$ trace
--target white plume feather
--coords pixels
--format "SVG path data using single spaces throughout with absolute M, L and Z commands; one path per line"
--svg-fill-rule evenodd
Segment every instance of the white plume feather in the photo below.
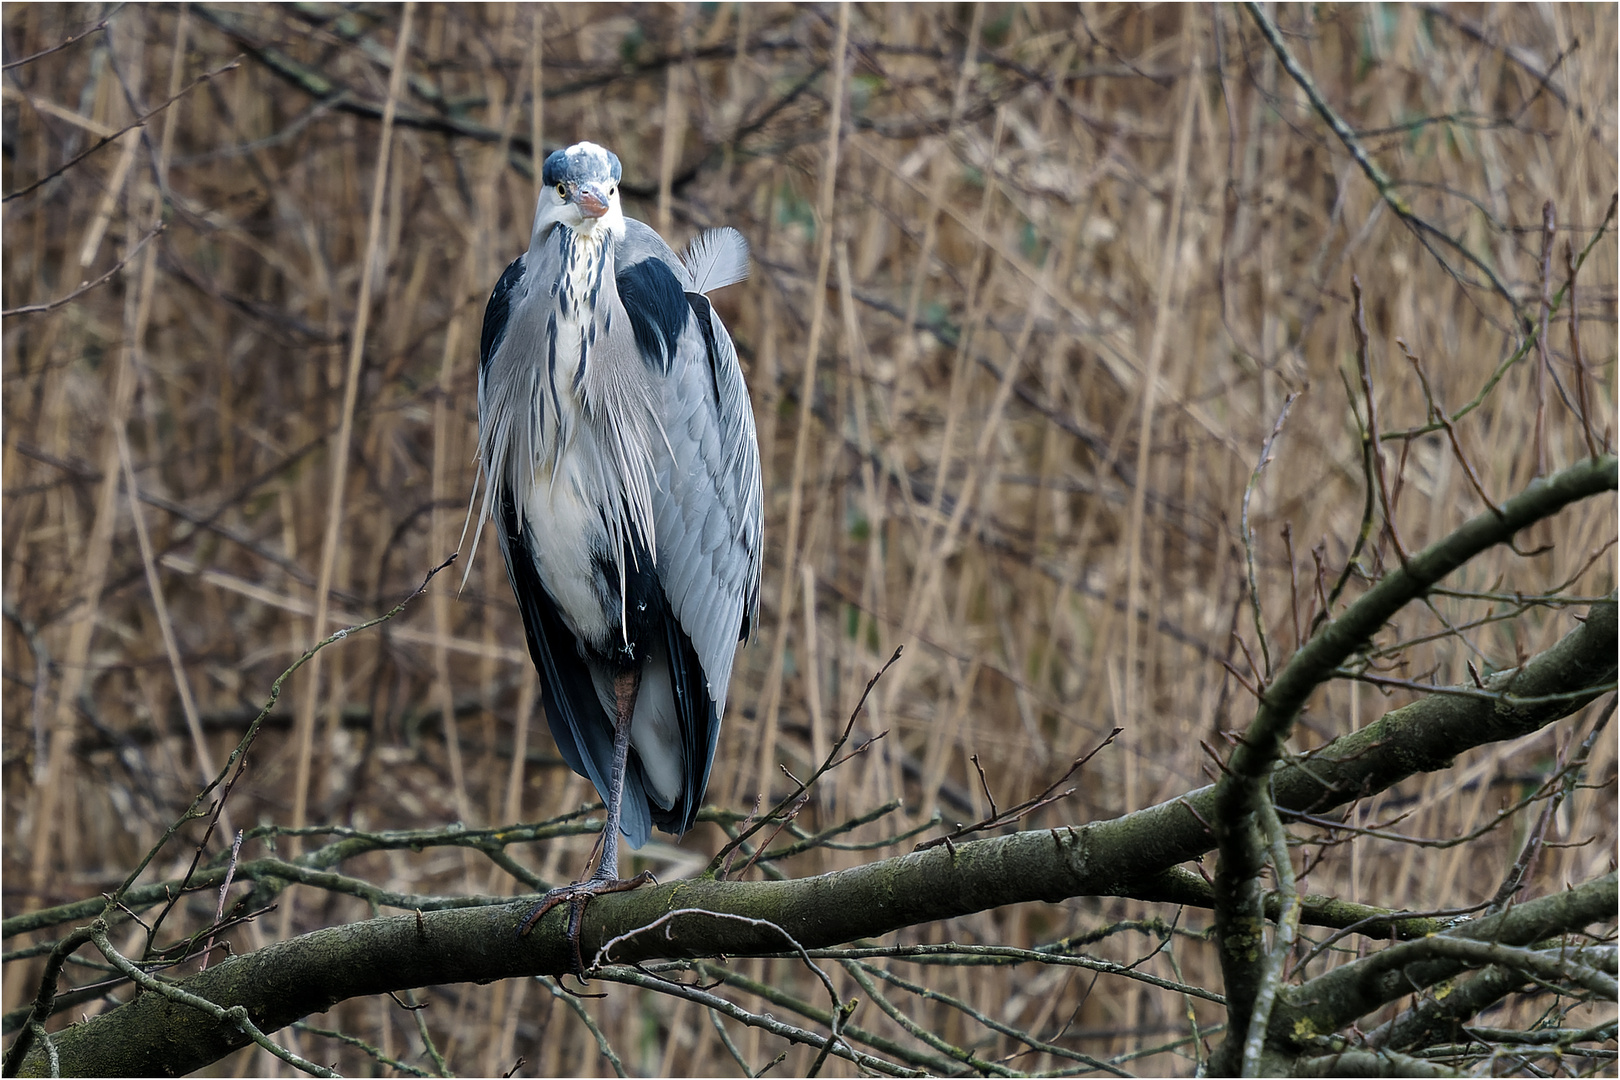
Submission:
M 682 263 L 688 274 L 690 291 L 705 294 L 745 279 L 749 272 L 749 249 L 745 238 L 734 228 L 724 227 L 704 231 L 692 240 L 682 258 Z

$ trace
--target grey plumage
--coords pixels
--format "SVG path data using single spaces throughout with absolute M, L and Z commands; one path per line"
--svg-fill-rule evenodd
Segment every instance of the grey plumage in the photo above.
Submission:
M 731 338 L 704 294 L 747 275 L 747 246 L 735 229 L 712 230 L 695 240 L 683 262 L 652 229 L 618 210 L 618 158 L 584 142 L 548 157 L 529 249 L 507 268 L 489 299 L 481 341 L 478 456 L 484 487 L 479 519 L 493 518 L 542 686 L 549 725 L 566 762 L 592 781 L 609 805 L 617 710 L 632 708 L 618 824 L 633 847 L 642 846 L 653 825 L 678 834 L 691 827 L 706 789 L 737 643 L 748 636 L 757 617 L 762 539 L 759 457 L 752 413 Z M 616 847 L 611 838 L 597 876 L 616 871 Z M 631 675 L 628 706 L 622 705 L 623 679 Z
M 706 231 L 693 239 L 681 261 L 688 275 L 690 291 L 703 294 L 745 279 L 748 273 L 748 249 L 740 233 L 733 229 L 724 228 Z

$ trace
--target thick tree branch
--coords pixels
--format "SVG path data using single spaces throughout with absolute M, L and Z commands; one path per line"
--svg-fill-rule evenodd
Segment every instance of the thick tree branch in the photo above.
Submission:
M 1601 920 L 1613 920 L 1620 897 L 1614 872 L 1575 888 L 1526 902 L 1502 914 L 1464 923 L 1443 936 L 1401 943 L 1330 971 L 1285 992 L 1275 1006 L 1273 1030 L 1278 1041 L 1295 1042 L 1331 1032 L 1393 1000 L 1476 967 L 1484 968 L 1503 956 L 1529 975 L 1582 975 L 1581 982 L 1597 985 L 1606 996 L 1613 993 L 1613 980 L 1592 967 L 1584 972 L 1558 971 L 1557 957 L 1545 956 L 1532 960 L 1521 949 L 1490 950 L 1479 945 L 1522 946 L 1549 939 Z M 1579 951 L 1568 950 L 1568 960 L 1579 961 Z
M 1222 858 L 1215 879 L 1215 917 L 1228 996 L 1229 1033 L 1246 1032 L 1264 966 L 1264 888 L 1260 873 L 1265 847 L 1259 820 L 1267 802 L 1303 810 L 1272 791 L 1274 768 L 1298 714 L 1312 692 L 1367 643 L 1392 615 L 1488 547 L 1507 542 L 1522 528 L 1557 513 L 1563 506 L 1616 487 L 1616 459 L 1611 456 L 1579 463 L 1543 481 L 1538 481 L 1497 508 L 1487 510 L 1389 572 L 1300 648 L 1266 689 L 1253 722 L 1235 746 L 1216 789 L 1212 811 L 1204 819 L 1212 823 Z M 1561 680 L 1555 689 L 1532 691 L 1515 678 L 1487 689 L 1507 691 L 1519 698 L 1594 686 L 1594 682 Z M 1217 1072 L 1236 1072 L 1241 1034 L 1229 1037 L 1213 1064 Z M 1497 707 L 1510 705 L 1485 695 L 1482 700 Z
M 1400 1051 L 1422 1045 L 1427 1041 L 1439 1039 L 1504 998 L 1525 986 L 1528 980 L 1523 971 L 1493 964 L 1464 982 L 1447 987 L 1448 992 L 1442 995 L 1429 994 L 1398 1016 L 1368 1033 L 1365 1042 L 1370 1048 Z
M 1436 1078 L 1461 1077 L 1469 1074 L 1415 1057 L 1387 1051 L 1347 1050 L 1339 1053 L 1302 1059 L 1294 1067 L 1290 1075 L 1301 1077 L 1431 1077 Z
M 1349 930 L 1377 938 L 1407 940 L 1441 932 L 1447 926 L 1444 919 L 1346 901 L 1332 896 L 1310 894 L 1300 898 L 1300 924 Z M 1210 883 L 1196 872 L 1178 865 L 1139 883 L 1125 894 L 1136 899 L 1209 909 L 1214 907 L 1213 889 Z M 1266 897 L 1266 917 L 1274 921 L 1282 914 L 1282 904 L 1274 893 Z

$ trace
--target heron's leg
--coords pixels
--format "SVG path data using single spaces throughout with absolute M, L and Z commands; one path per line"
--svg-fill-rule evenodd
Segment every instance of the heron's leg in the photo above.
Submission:
M 640 681 L 640 668 L 634 667 L 615 676 L 614 683 L 617 715 L 615 725 L 614 749 L 607 796 L 607 818 L 603 836 L 602 852 L 597 869 L 589 880 L 551 890 L 528 913 L 519 925 L 519 935 L 525 937 L 542 916 L 552 908 L 566 902 L 571 905 L 566 934 L 574 948 L 577 974 L 584 975 L 584 965 L 579 949 L 579 935 L 585 904 L 591 897 L 605 893 L 631 890 L 654 879 L 649 871 L 627 880 L 618 879 L 618 848 L 624 781 L 632 720 Z
M 614 684 L 617 715 L 607 798 L 607 818 L 603 836 L 602 854 L 592 880 L 618 881 L 618 848 L 624 781 L 632 720 L 641 677 L 639 665 L 615 675 Z

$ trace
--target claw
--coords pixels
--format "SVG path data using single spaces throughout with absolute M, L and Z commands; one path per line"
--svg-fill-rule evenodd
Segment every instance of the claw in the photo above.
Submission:
M 542 897 L 530 910 L 519 924 L 518 936 L 527 936 L 540 919 L 553 908 L 567 902 L 570 906 L 566 936 L 573 948 L 576 966 L 575 973 L 583 977 L 585 967 L 580 949 L 579 939 L 584 909 L 590 899 L 603 894 L 630 891 L 655 880 L 654 876 L 649 870 L 629 879 L 594 878 L 553 889 Z

